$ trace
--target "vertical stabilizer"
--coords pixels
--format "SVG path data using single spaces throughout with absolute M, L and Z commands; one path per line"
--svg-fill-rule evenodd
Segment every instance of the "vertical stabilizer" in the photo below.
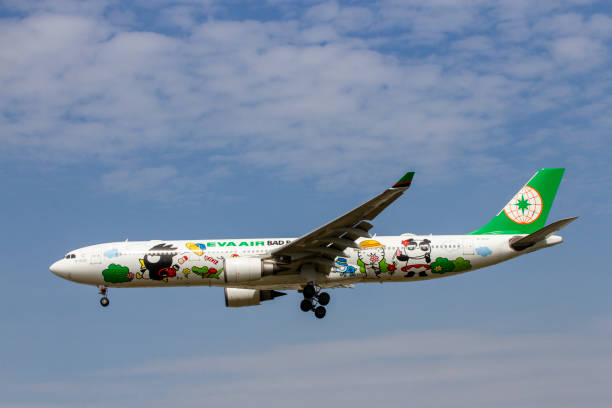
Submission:
M 488 223 L 470 234 L 530 234 L 544 227 L 548 215 L 564 172 L 565 168 L 545 168 L 538 171 L 528 182 L 524 187 L 520 189 L 499 213 Z

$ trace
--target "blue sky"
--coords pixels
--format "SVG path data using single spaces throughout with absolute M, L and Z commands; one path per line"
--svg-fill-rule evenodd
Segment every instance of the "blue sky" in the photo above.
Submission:
M 610 402 L 609 369 L 612 363 L 611 266 L 608 258 L 611 209 L 612 19 L 609 3 L 583 0 L 506 2 L 435 0 L 353 2 L 77 1 L 36 2 L 0 1 L 0 179 L 4 257 L 0 347 L 0 407 L 165 406 L 308 406 L 319 401 L 364 408 L 384 402 L 387 406 L 441 406 L 602 407 Z M 100 309 L 96 289 L 61 280 L 49 273 L 47 266 L 71 249 L 95 243 L 124 240 L 299 236 L 366 200 L 411 169 L 417 172 L 411 190 L 375 220 L 375 233 L 468 233 L 488 221 L 539 167 L 567 167 L 549 220 L 578 215 L 582 218 L 564 230 L 564 244 L 493 267 L 451 278 L 413 284 L 367 285 L 333 291 L 327 317 L 320 322 L 298 310 L 299 294 L 292 293 L 256 308 L 226 310 L 221 289 L 198 288 L 111 290 L 111 308 Z

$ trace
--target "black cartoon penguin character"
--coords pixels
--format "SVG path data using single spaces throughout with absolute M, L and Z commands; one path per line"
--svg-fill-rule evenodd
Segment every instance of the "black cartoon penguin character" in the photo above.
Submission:
M 176 269 L 172 267 L 172 261 L 177 252 L 170 252 L 178 249 L 170 244 L 162 244 L 164 243 L 153 246 L 144 256 L 143 259 L 140 259 L 141 267 L 140 273 L 135 276 L 139 279 L 143 278 L 144 271 L 149 271 L 149 278 L 153 280 L 162 280 L 167 281 L 168 277 L 176 277 Z

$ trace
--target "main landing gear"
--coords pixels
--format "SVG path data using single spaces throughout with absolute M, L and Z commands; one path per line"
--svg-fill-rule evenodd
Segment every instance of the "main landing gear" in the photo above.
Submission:
M 313 284 L 309 284 L 303 288 L 303 292 L 304 300 L 301 301 L 300 305 L 300 309 L 305 312 L 313 311 L 315 316 L 320 319 L 326 316 L 326 310 L 325 306 L 330 302 L 330 295 L 326 292 L 322 292 L 318 291 Z
M 103 296 L 102 297 L 100 300 L 100 302 L 101 306 L 106 307 L 108 306 L 110 302 L 107 296 L 108 290 L 108 288 L 104 286 L 99 286 L 99 294 Z

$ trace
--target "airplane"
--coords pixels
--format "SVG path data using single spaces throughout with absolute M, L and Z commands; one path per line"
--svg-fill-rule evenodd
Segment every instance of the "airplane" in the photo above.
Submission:
M 300 309 L 322 319 L 331 296 L 324 289 L 351 287 L 358 283 L 409 282 L 447 277 L 483 268 L 561 243 L 563 238 L 553 234 L 579 217 L 567 218 L 545 225 L 552 204 L 565 169 L 561 168 L 545 168 L 538 171 L 486 225 L 466 235 L 417 235 L 408 233 L 397 236 L 370 235 L 373 220 L 411 186 L 415 172 L 408 172 L 388 189 L 351 211 L 298 238 L 211 239 L 116 242 L 93 245 L 71 251 L 49 267 L 50 271 L 59 277 L 78 283 L 98 286 L 101 306 L 109 306 L 108 288 L 178 286 L 207 286 L 224 287 L 226 307 L 253 306 L 286 294 L 281 291 L 296 290 L 303 294 Z

